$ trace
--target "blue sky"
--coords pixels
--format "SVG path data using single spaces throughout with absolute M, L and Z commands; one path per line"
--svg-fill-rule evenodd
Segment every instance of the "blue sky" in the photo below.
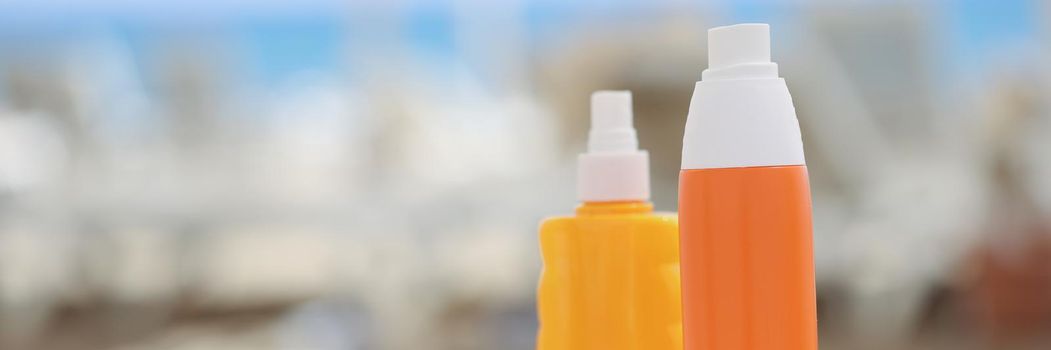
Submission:
M 102 0 L 96 1 L 52 0 L 22 1 L 0 0 L 0 56 L 5 49 L 22 50 L 27 45 L 35 47 L 78 37 L 84 28 L 111 28 L 114 34 L 136 50 L 146 47 L 142 42 L 189 29 L 205 33 L 218 32 L 236 41 L 250 59 L 254 70 L 267 79 L 281 76 L 287 72 L 305 69 L 321 70 L 340 69 L 341 55 L 352 50 L 368 50 L 369 40 L 356 40 L 371 33 L 354 32 L 354 21 L 371 20 L 369 13 L 402 14 L 401 33 L 404 44 L 423 54 L 455 57 L 457 49 L 453 39 L 454 13 L 451 1 L 405 1 L 385 2 L 317 0 L 284 1 L 256 0 L 142 2 L 129 0 Z M 931 22 L 946 26 L 938 30 L 946 35 L 943 57 L 951 71 L 978 69 L 1036 41 L 1041 20 L 1037 0 L 951 0 L 927 2 Z M 540 40 L 583 18 L 634 16 L 669 4 L 642 0 L 564 2 L 549 0 L 535 0 L 522 2 L 522 15 L 532 36 Z M 775 24 L 797 20 L 816 5 L 810 1 L 745 0 L 708 2 L 697 14 L 722 24 L 737 22 L 766 22 Z M 863 6 L 881 1 L 853 1 L 841 6 Z

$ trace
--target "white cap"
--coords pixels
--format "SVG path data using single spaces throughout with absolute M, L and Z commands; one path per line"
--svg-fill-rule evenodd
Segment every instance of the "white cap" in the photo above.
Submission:
M 710 29 L 708 33 L 709 49 L 709 68 L 703 72 L 702 81 L 697 82 L 691 103 L 684 134 L 682 169 L 693 169 L 793 165 L 805 165 L 799 128 L 791 98 L 784 80 L 778 76 L 777 64 L 771 62 L 769 26 L 765 24 L 739 24 Z
M 639 150 L 637 135 L 633 125 L 633 119 L 631 93 L 627 91 L 599 91 L 592 94 L 591 103 L 591 129 L 589 133 L 588 151 L 578 156 L 578 199 L 585 202 L 598 202 L 648 200 L 650 195 L 648 152 Z
M 760 23 L 747 23 L 713 28 L 708 31 L 708 55 L 709 67 L 703 73 L 702 80 L 707 80 L 723 78 L 776 78 L 778 74 L 777 65 L 771 62 L 769 25 Z

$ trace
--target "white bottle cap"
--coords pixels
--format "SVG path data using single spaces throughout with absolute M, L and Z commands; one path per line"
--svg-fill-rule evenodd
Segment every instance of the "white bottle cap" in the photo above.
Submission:
M 769 25 L 760 23 L 747 23 L 713 28 L 708 31 L 708 55 L 709 67 L 703 73 L 703 80 L 708 80 L 732 78 L 777 78 L 777 65 L 771 62 Z
M 578 199 L 585 202 L 631 201 L 648 200 L 650 195 L 648 153 L 639 149 L 637 135 L 633 125 L 631 92 L 627 91 L 599 91 L 592 94 L 591 103 L 591 129 L 589 133 L 588 150 L 578 157 Z
M 749 23 L 713 28 L 708 31 L 709 65 L 709 69 L 718 69 L 742 63 L 770 62 L 770 45 L 769 28 L 767 24 Z
M 697 169 L 797 165 L 805 165 L 799 127 L 791 97 L 784 80 L 778 77 L 777 65 L 771 62 L 769 26 L 765 24 L 740 24 L 710 29 L 708 33 L 709 51 L 709 68 L 703 72 L 702 81 L 697 82 L 691 104 L 684 134 L 682 162 L 682 169 Z

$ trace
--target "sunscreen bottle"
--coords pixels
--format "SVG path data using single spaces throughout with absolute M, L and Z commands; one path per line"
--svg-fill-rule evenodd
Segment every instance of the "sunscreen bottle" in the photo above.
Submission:
M 685 128 L 679 194 L 685 350 L 817 350 L 817 332 L 810 193 L 799 126 L 785 81 L 779 77 L 777 65 L 770 60 L 769 27 L 765 24 L 741 24 L 708 30 L 709 66 L 696 84 Z
M 679 260 L 678 231 L 675 215 L 656 215 L 650 202 L 648 153 L 638 149 L 637 135 L 632 125 L 631 94 L 626 91 L 602 91 L 592 94 L 591 125 L 587 152 L 578 157 L 578 199 L 582 202 L 573 216 L 546 219 L 540 226 L 540 245 L 544 265 L 538 289 L 538 309 L 540 325 L 537 341 L 538 350 L 629 350 L 681 350 L 681 301 L 678 264 Z

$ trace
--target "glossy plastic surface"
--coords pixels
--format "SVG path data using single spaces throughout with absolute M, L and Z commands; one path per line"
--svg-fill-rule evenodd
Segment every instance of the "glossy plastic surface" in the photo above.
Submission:
M 683 170 L 680 177 L 680 211 L 685 350 L 817 350 L 817 333 L 810 194 L 806 166 L 759 167 Z
M 540 227 L 540 241 L 544 264 L 538 291 L 538 307 L 540 322 L 537 348 L 544 350 L 630 349 L 637 350 L 681 350 L 681 300 L 678 265 L 678 228 L 675 215 L 654 215 L 651 204 L 644 202 L 615 202 L 611 203 L 588 203 L 578 207 L 576 216 L 548 219 Z

